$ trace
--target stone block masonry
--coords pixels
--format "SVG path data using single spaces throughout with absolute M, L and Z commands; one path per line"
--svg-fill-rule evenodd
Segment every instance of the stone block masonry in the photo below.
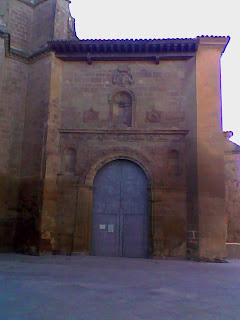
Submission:
M 224 132 L 225 154 L 224 152 L 225 166 L 225 176 L 226 198 L 227 222 L 227 243 L 240 243 L 240 201 L 239 197 L 240 189 L 240 147 L 234 143 L 228 140 L 232 136 L 232 132 Z
M 1 20 L 0 31 L 0 163 L 0 250 L 7 251 L 36 252 L 39 245 L 39 227 L 42 202 L 43 184 L 42 180 L 45 173 L 44 166 L 44 142 L 48 115 L 49 91 L 51 72 L 51 63 L 48 56 L 39 60 L 35 53 L 47 46 L 47 42 L 55 37 L 65 37 L 69 34 L 68 25 L 69 16 L 68 1 L 62 0 L 42 0 L 38 1 L 2 0 L 0 6 Z M 28 58 L 35 54 L 35 61 Z
M 239 188 L 236 152 L 224 155 L 224 144 L 221 127 L 220 57 L 228 42 L 228 37 L 203 37 L 191 39 L 137 40 L 74 40 L 74 24 L 69 12 L 69 1 L 61 0 L 29 1 L 25 0 L 4 0 L 0 6 L 2 10 L 0 32 L 0 237 L 0 250 L 38 253 L 91 254 L 93 202 L 94 196 L 94 179 L 103 166 L 112 161 L 125 159 L 141 167 L 148 180 L 146 217 L 148 221 L 149 256 L 172 257 L 186 257 L 190 259 L 213 261 L 223 261 L 226 256 L 225 244 L 228 225 L 228 241 L 239 241 L 238 211 L 237 194 Z M 227 200 L 225 198 L 225 184 L 227 180 Z M 224 210 L 227 202 L 228 216 Z

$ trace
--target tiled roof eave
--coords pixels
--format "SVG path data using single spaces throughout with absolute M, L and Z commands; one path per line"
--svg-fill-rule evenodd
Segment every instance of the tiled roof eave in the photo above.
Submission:
M 162 58 L 184 56 L 186 58 L 193 55 L 197 51 L 199 40 L 197 39 L 165 39 L 159 40 L 155 39 L 147 40 L 134 40 L 130 39 L 128 40 L 58 40 L 50 41 L 49 44 L 50 49 L 55 52 L 58 57 L 64 60 L 101 60 L 132 59 L 137 60 L 152 59 L 157 60 Z
M 56 57 L 62 60 L 69 61 L 85 61 L 89 64 L 92 64 L 93 61 L 152 61 L 156 63 L 158 65 L 160 61 L 167 60 L 186 60 L 194 56 L 196 54 L 194 53 L 176 53 L 154 54 L 149 54 L 151 53 L 143 54 L 133 54 L 135 53 L 129 54 L 120 53 L 110 54 L 105 53 L 99 54 L 95 54 L 87 53 L 89 54 L 68 53 L 56 53 Z

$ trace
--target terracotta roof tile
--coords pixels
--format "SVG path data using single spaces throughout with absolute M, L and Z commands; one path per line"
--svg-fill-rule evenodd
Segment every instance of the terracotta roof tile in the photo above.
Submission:
M 73 39 L 58 39 L 49 41 L 49 49 L 54 51 L 58 57 L 64 60 L 83 60 L 87 61 L 91 64 L 91 60 L 155 60 L 158 64 L 160 59 L 186 59 L 194 55 L 202 38 L 222 38 L 229 39 L 229 37 L 209 36 L 199 36 L 195 38 L 174 38 L 152 39 Z

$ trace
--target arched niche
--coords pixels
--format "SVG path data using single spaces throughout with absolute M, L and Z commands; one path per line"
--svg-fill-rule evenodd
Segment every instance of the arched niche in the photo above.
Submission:
M 119 89 L 121 90 L 117 90 L 110 96 L 109 101 L 109 119 L 114 127 L 119 128 L 128 128 L 135 127 L 135 113 L 136 103 L 134 94 L 129 90 L 125 89 Z
M 76 150 L 74 148 L 70 148 L 66 150 L 65 155 L 65 173 L 72 174 L 76 173 L 75 172 L 76 158 Z
M 170 150 L 168 153 L 168 171 L 173 175 L 177 176 L 181 174 L 180 163 L 180 156 L 179 151 L 175 150 Z

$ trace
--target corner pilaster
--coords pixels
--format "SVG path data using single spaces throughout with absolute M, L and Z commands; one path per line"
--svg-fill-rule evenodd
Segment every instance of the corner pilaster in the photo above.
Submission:
M 62 76 L 63 62 L 55 57 L 55 56 L 52 52 L 51 61 L 51 71 L 50 92 L 48 110 L 48 118 L 46 126 L 46 136 L 45 155 L 44 159 L 45 165 L 45 169 L 43 193 L 43 202 L 41 224 L 40 232 L 41 236 L 40 243 L 40 252 L 51 252 L 54 250 L 55 242 L 55 235 L 56 225 L 55 218 L 57 210 L 57 175 L 60 169 L 59 143 L 60 137 L 58 130 L 60 126 L 60 114 L 62 91 Z
M 220 57 L 230 39 L 226 37 L 201 37 L 200 40 L 196 58 L 197 115 L 197 154 L 198 198 L 199 232 L 199 260 L 223 260 L 226 256 L 225 248 L 226 236 L 225 188 L 224 179 L 224 141 L 222 137 L 222 115 L 221 108 Z M 195 239 L 197 234 L 193 234 Z
M 92 205 L 93 187 L 84 185 L 78 187 L 78 191 L 77 212 L 75 228 L 73 247 L 73 254 L 90 254 L 91 223 L 92 213 Z

